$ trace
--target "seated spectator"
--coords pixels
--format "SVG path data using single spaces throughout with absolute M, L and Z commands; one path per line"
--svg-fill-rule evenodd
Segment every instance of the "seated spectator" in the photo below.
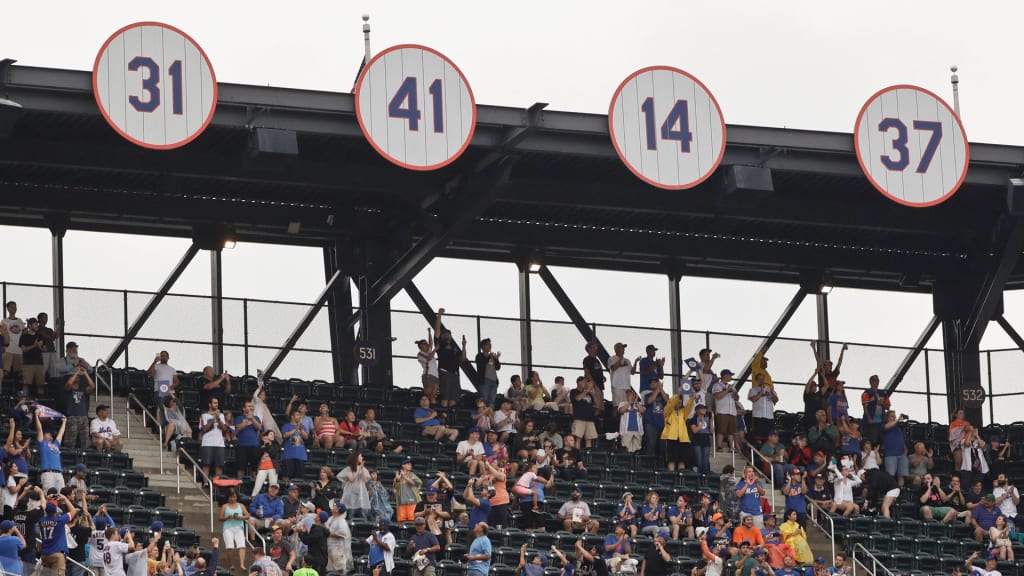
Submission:
M 330 406 L 327 402 L 322 402 L 319 407 L 319 414 L 314 420 L 313 446 L 329 449 L 334 447 L 339 438 L 338 429 L 338 420 L 329 414 Z
M 556 473 L 558 477 L 571 481 L 586 478 L 588 472 L 585 466 L 582 453 L 577 447 L 578 443 L 577 437 L 573 435 L 567 435 L 564 439 L 564 447 L 554 453 L 556 457 L 555 462 Z
M 831 484 L 827 483 L 827 475 L 823 470 L 814 474 L 814 481 L 812 485 L 808 487 L 807 494 L 808 499 L 828 511 L 832 510 L 834 499 L 834 492 Z
M 796 569 L 797 567 L 796 561 L 794 557 L 790 555 L 786 555 L 783 560 L 783 567 L 779 569 L 775 570 L 775 576 L 800 576 L 800 572 Z
M 1020 494 L 1013 484 L 1008 479 L 1006 475 L 1001 473 L 996 478 L 993 492 L 996 502 L 1004 516 L 1012 523 L 1016 526 L 1020 498 Z
M 663 525 L 665 517 L 665 507 L 659 501 L 659 495 L 656 491 L 650 490 L 645 497 L 644 504 L 640 507 L 639 528 L 641 533 L 645 535 L 654 535 Z
M 621 502 L 618 506 L 615 522 L 624 526 L 632 537 L 636 536 L 638 528 L 637 520 L 639 513 L 637 506 L 633 501 L 633 497 L 632 493 L 627 491 L 623 494 Z
M 507 443 L 511 442 L 511 437 L 515 434 L 519 423 L 518 412 L 513 409 L 513 401 L 508 398 L 503 398 L 499 403 L 499 410 L 494 413 L 494 428 L 499 434 L 501 441 Z
M 476 476 L 480 467 L 480 459 L 485 458 L 483 443 L 479 441 L 480 431 L 476 427 L 469 430 L 467 439 L 459 442 L 456 448 L 456 460 L 458 464 L 462 465 L 471 476 Z
M 845 552 L 837 552 L 835 556 L 834 565 L 828 568 L 828 573 L 832 576 L 848 576 L 853 574 L 853 571 L 851 567 L 847 562 L 847 556 Z
M 989 439 L 989 443 L 985 452 L 985 456 L 990 468 L 990 475 L 995 476 L 1007 472 L 1011 454 L 1011 446 L 1009 441 L 1003 443 L 998 435 L 992 435 Z
M 993 495 L 989 494 L 984 497 L 981 505 L 971 513 L 969 524 L 974 528 L 974 537 L 976 541 L 983 542 L 985 537 L 989 535 L 989 530 L 995 526 L 997 518 L 1002 517 L 1002 512 L 995 506 L 995 499 Z
M 366 443 L 360 425 L 357 423 L 355 411 L 350 409 L 345 412 L 344 419 L 339 423 L 337 441 L 336 446 L 342 446 L 347 449 L 352 450 L 362 450 L 366 448 Z
M 774 570 L 782 570 L 786 564 L 786 560 L 795 560 L 795 552 L 789 544 L 784 543 L 778 530 L 773 529 L 764 535 L 765 539 L 765 549 L 768 562 Z
M 813 455 L 812 451 L 808 445 L 806 435 L 802 434 L 798 434 L 793 439 L 792 444 L 788 450 L 787 455 L 787 462 L 791 465 L 804 468 L 810 465 L 813 461 Z
M 570 391 L 565 385 L 564 377 L 558 375 L 555 379 L 555 385 L 551 392 L 552 401 L 557 405 L 562 413 L 572 414 L 572 404 L 570 395 Z
M 614 527 L 614 532 L 606 537 L 603 547 L 603 556 L 609 569 L 613 572 L 625 571 L 630 572 L 635 572 L 636 565 L 638 564 L 637 560 L 630 558 L 632 551 L 632 546 L 628 535 L 625 526 L 620 523 L 616 523 Z
M 957 511 L 959 517 L 966 523 L 970 524 L 971 513 L 966 504 L 966 498 L 961 487 L 961 481 L 959 476 L 954 473 L 951 477 L 947 493 L 949 497 L 948 505 Z
M 1001 560 L 1015 561 L 1015 555 L 1013 549 L 1013 544 L 1010 536 L 1012 528 L 1008 523 L 1005 516 L 1000 515 L 996 517 L 994 526 L 989 529 L 989 537 L 991 544 L 991 552 L 996 552 Z
M 834 513 L 838 512 L 847 517 L 853 515 L 860 514 L 860 507 L 855 503 L 853 489 L 861 484 L 860 478 L 854 474 L 852 467 L 844 466 L 840 469 L 833 465 L 829 468 L 834 475 L 833 486 L 834 495 L 833 503 L 829 511 Z
M 113 450 L 120 451 L 122 446 L 121 435 L 114 420 L 109 418 L 109 407 L 101 404 L 96 407 L 96 417 L 91 421 L 90 428 L 90 434 L 94 448 L 101 451 Z
M 948 524 L 958 518 L 958 512 L 949 505 L 950 496 L 941 488 L 940 478 L 927 472 L 922 479 L 921 486 L 915 496 L 920 505 L 921 517 L 925 520 L 936 519 Z
M 741 541 L 735 549 L 737 554 L 729 560 L 729 564 L 736 568 L 735 576 L 754 576 L 754 571 L 757 565 L 757 561 L 753 556 L 754 549 L 749 541 Z
M 476 401 L 476 409 L 471 412 L 471 418 L 474 422 L 474 426 L 483 433 L 494 428 L 493 423 L 494 411 L 492 407 L 487 405 L 483 397 L 478 397 Z
M 571 492 L 570 499 L 563 504 L 558 511 L 556 516 L 558 520 L 562 521 L 563 529 L 568 532 L 587 532 L 596 533 L 599 527 L 599 522 L 591 517 L 591 513 L 588 504 L 581 499 L 581 492 L 578 487 L 574 487 Z
M 278 497 L 279 491 L 279 485 L 276 483 L 271 483 L 266 493 L 259 494 L 252 498 L 249 507 L 250 517 L 248 520 L 249 524 L 255 529 L 268 529 L 272 527 L 275 522 L 282 519 L 284 512 L 284 506 L 282 500 Z
M 807 541 L 807 536 L 805 528 L 799 522 L 799 516 L 796 510 L 790 509 L 785 512 L 784 516 L 785 520 L 779 528 L 779 532 L 783 539 L 783 542 L 790 546 L 794 552 L 797 561 L 802 564 L 810 564 L 813 560 L 813 556 Z
M 967 510 L 973 511 L 981 505 L 986 494 L 982 488 L 983 482 L 980 477 L 974 479 L 971 483 L 969 490 L 964 495 L 964 497 Z
M 419 402 L 419 407 L 415 409 L 414 413 L 415 421 L 421 428 L 423 436 L 430 436 L 439 441 L 445 438 L 452 442 L 456 441 L 458 437 L 458 430 L 454 428 L 449 428 L 445 426 L 437 412 L 430 407 L 430 399 L 425 395 L 421 395 Z
M 527 409 L 560 411 L 559 403 L 555 402 L 541 380 L 538 371 L 531 371 L 526 389 L 529 401 Z
M 533 456 L 536 451 L 541 448 L 541 442 L 533 420 L 526 420 L 522 422 L 520 430 L 515 436 L 513 444 L 514 452 L 517 459 L 524 460 L 533 460 Z
M 683 495 L 679 495 L 675 504 L 667 509 L 666 515 L 666 519 L 671 532 L 671 538 L 678 541 L 681 532 L 686 538 L 694 538 L 694 524 L 692 511 L 689 509 L 687 497 Z
M 759 462 L 764 473 L 774 479 L 776 484 L 780 483 L 784 479 L 785 475 L 786 449 L 779 441 L 779 432 L 774 429 L 768 433 L 768 437 L 764 444 L 758 450 L 769 462 Z
M 974 551 L 964 564 L 966 574 L 973 576 L 1002 576 L 1000 571 L 997 568 L 999 557 L 998 553 L 990 551 L 985 553 L 985 559 L 984 569 L 973 565 L 974 561 L 983 553 L 979 551 Z M 959 570 L 955 570 L 953 574 L 958 574 Z
M 528 408 L 530 403 L 528 393 L 519 374 L 511 375 L 510 382 L 510 386 L 507 391 L 505 397 L 511 404 L 511 409 L 518 413 L 522 413 Z M 500 424 L 496 423 L 499 427 L 499 432 L 501 429 Z
M 484 444 L 484 450 L 487 461 L 494 462 L 501 460 L 507 460 L 508 456 L 508 449 L 506 445 L 498 440 L 498 433 L 494 430 L 488 430 L 486 434 L 486 440 Z
M 827 456 L 835 453 L 838 440 L 838 431 L 836 427 L 828 421 L 825 410 L 819 410 L 816 414 L 816 423 L 808 430 L 807 437 L 808 443 L 812 451 L 821 451 Z
M 748 515 L 743 517 L 741 524 L 734 529 L 732 537 L 732 542 L 737 545 L 744 542 L 749 543 L 752 547 L 759 548 L 764 546 L 764 539 L 761 530 L 754 523 L 754 516 Z
M 563 437 L 559 430 L 557 423 L 553 422 L 549 422 L 539 437 L 542 443 L 550 440 L 552 444 L 552 449 L 562 449 L 564 442 Z
M 395 453 L 401 453 L 403 449 L 402 444 L 395 445 L 390 438 L 384 431 L 380 423 L 376 421 L 374 408 L 366 408 L 363 419 L 359 421 L 360 434 L 362 439 L 366 442 L 367 446 L 372 448 L 374 452 L 382 453 L 387 449 L 391 449 Z

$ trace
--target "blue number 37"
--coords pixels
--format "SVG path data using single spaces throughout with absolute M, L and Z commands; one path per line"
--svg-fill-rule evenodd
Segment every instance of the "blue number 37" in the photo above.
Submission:
M 891 144 L 893 150 L 896 154 L 896 159 L 889 155 L 881 155 L 880 160 L 887 169 L 894 171 L 903 171 L 909 166 L 908 131 L 904 122 L 897 118 L 886 117 L 878 125 L 879 132 L 886 132 L 895 129 L 896 135 Z M 916 173 L 926 173 L 941 141 L 943 132 L 941 122 L 916 120 L 912 123 L 914 130 L 932 132 L 922 153 L 921 158 L 916 168 Z

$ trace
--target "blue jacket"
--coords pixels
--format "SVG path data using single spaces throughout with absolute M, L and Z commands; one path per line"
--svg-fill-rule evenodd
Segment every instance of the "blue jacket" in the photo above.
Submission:
M 258 517 L 258 511 L 261 506 L 263 507 L 263 518 L 272 518 L 279 521 L 283 516 L 284 510 L 283 501 L 279 497 L 272 500 L 265 494 L 260 494 L 251 500 L 249 508 L 249 512 L 254 516 Z

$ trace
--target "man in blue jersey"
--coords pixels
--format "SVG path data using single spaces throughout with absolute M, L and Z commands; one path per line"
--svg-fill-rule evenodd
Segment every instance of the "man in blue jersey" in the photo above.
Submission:
M 474 526 L 481 522 L 485 522 L 489 517 L 492 507 L 490 500 L 494 495 L 496 491 L 493 486 L 486 486 L 482 487 L 480 496 L 478 499 L 475 494 L 475 489 L 479 481 L 478 479 L 472 478 L 468 482 L 463 494 L 463 498 L 467 504 L 474 506 L 469 517 L 469 526 Z
M 59 505 L 52 501 L 46 504 L 46 515 L 38 523 L 39 531 L 41 538 L 41 562 L 42 566 L 56 576 L 66 576 L 66 555 L 68 551 L 66 526 L 75 518 L 77 511 L 71 501 L 64 494 L 57 494 L 57 499 L 67 513 L 61 514 Z
M 62 469 L 60 447 L 66 429 L 67 419 L 61 415 L 61 425 L 56 435 L 50 430 L 44 430 L 37 410 L 34 414 L 37 432 L 40 472 L 40 483 L 44 491 L 48 491 L 50 488 L 63 489 L 65 485 Z
M 474 527 L 474 533 L 475 537 L 471 544 L 467 554 L 465 555 L 468 565 L 466 572 L 467 576 L 488 576 L 491 564 L 492 548 L 491 543 L 487 535 L 488 531 L 488 525 L 483 522 L 479 522 Z
M 20 552 L 26 547 L 25 539 L 17 529 L 16 524 L 10 520 L 5 520 L 0 523 L 0 565 L 5 573 L 10 574 L 23 574 Z

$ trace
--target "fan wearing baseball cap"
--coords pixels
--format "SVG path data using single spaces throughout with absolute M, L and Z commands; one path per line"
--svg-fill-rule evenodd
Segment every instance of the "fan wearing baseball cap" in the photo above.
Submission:
M 46 514 L 38 523 L 41 540 L 41 561 L 43 568 L 48 569 L 58 576 L 64 576 L 66 571 L 66 555 L 68 551 L 66 526 L 75 518 L 77 512 L 72 502 L 62 494 L 56 496 L 66 512 L 60 515 L 60 507 L 54 502 L 47 503 L 45 508 Z
M 651 389 L 651 381 L 655 379 L 660 380 L 664 379 L 664 368 L 665 358 L 656 359 L 655 357 L 658 350 L 653 344 L 648 344 L 645 349 L 645 357 L 637 357 L 635 364 L 640 375 L 639 382 L 639 392 L 640 396 Z
M 25 539 L 16 528 L 16 524 L 10 520 L 5 520 L 0 523 L 0 565 L 5 573 L 10 574 L 20 574 L 22 570 L 22 564 L 20 560 L 20 554 L 26 545 Z
M 635 365 L 625 356 L 625 351 L 627 344 L 619 342 L 614 345 L 615 354 L 608 359 L 608 368 L 611 376 L 612 399 L 615 406 L 618 406 L 627 400 L 626 395 L 626 391 L 631 388 L 631 376 L 636 373 Z

